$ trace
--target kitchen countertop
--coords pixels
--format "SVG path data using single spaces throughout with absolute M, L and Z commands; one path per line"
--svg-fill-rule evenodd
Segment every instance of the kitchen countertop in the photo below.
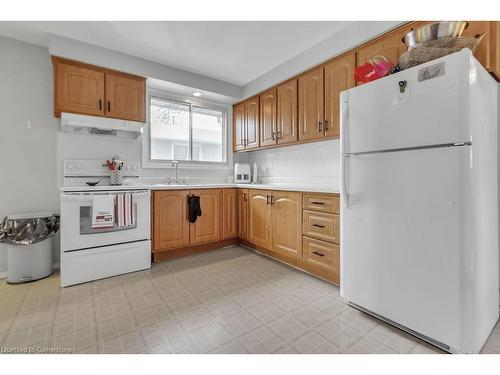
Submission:
M 221 188 L 243 188 L 269 190 L 288 191 L 313 192 L 320 193 L 339 193 L 339 189 L 338 186 L 314 186 L 298 184 L 273 183 L 249 184 L 223 183 L 181 184 L 183 185 L 153 184 L 146 184 L 134 183 L 134 184 L 115 186 L 104 185 L 91 187 L 92 186 L 65 186 L 60 188 L 61 192 L 100 191 L 107 191 L 111 190 L 115 191 L 138 190 L 183 190 L 198 189 Z

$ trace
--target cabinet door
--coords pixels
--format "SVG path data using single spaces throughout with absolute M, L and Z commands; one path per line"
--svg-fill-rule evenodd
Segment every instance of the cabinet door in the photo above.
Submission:
M 340 135 L 340 92 L 355 86 L 355 82 L 353 77 L 355 65 L 355 53 L 351 53 L 333 60 L 325 65 L 325 112 L 324 135 L 328 137 L 338 138 Z
M 249 192 L 248 189 L 238 189 L 238 238 L 245 240 L 247 239 L 248 221 L 248 200 L 249 200 L 248 196 Z
M 223 236 L 222 234 L 223 239 L 237 238 L 238 234 L 238 198 L 237 189 L 223 189 L 223 223 L 222 228 Z
M 202 189 L 200 190 L 192 190 L 190 193 L 200 197 L 200 203 L 202 214 L 195 223 L 190 223 L 190 244 L 192 245 L 210 242 L 214 242 L 220 240 L 222 236 L 222 189 Z
M 299 140 L 305 140 L 323 138 L 324 99 L 324 88 L 323 65 L 304 74 L 298 79 L 299 127 Z
M 301 193 L 293 192 L 273 192 L 271 200 L 272 212 L 272 250 L 285 256 L 297 259 L 302 258 L 302 212 Z
M 153 191 L 153 252 L 189 246 L 189 231 L 188 210 L 187 197 L 190 191 L 186 190 L 179 191 Z
M 282 144 L 294 142 L 298 141 L 298 127 L 297 120 L 298 122 L 297 99 L 297 78 L 286 82 L 278 86 L 277 91 L 277 121 L 278 143 Z
M 248 232 L 248 241 L 256 245 L 261 246 L 267 249 L 271 249 L 271 211 L 270 198 L 271 192 L 262 190 L 249 190 L 249 209 Z
M 259 147 L 259 98 L 257 95 L 256 97 L 249 99 L 245 102 L 245 140 L 246 138 L 245 147 L 247 149 L 255 148 Z
M 234 106 L 233 109 L 233 150 L 236 151 L 244 149 L 245 129 L 245 106 L 244 102 Z
M 74 65 L 69 62 L 62 61 L 53 57 L 55 88 L 55 116 L 60 117 L 61 112 L 77 113 L 87 115 L 104 116 L 104 88 L 105 81 L 103 72 L 92 68 L 77 64 Z
M 407 51 L 407 45 L 401 40 L 412 28 L 420 26 L 422 23 L 418 22 L 409 24 L 395 30 L 378 38 L 374 41 L 362 47 L 357 50 L 357 66 L 363 65 L 370 59 L 377 55 L 382 55 L 395 64 L 399 63 L 399 58 L 403 53 Z
M 276 110 L 277 99 L 276 94 L 276 88 L 273 88 L 260 95 L 260 145 L 264 146 L 276 144 L 275 135 L 276 131 L 276 121 L 277 117 Z
M 139 77 L 135 77 L 109 73 L 106 73 L 106 116 L 109 117 L 134 121 L 145 122 L 145 79 Z

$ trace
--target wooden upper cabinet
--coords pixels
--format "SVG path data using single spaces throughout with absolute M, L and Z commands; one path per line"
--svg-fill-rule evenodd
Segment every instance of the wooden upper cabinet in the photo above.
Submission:
M 245 127 L 245 106 L 244 102 L 234 106 L 233 111 L 233 150 L 236 151 L 244 149 Z
M 271 211 L 270 198 L 271 192 L 263 190 L 249 190 L 249 204 L 248 227 L 248 241 L 256 245 L 269 249 L 271 245 Z
M 145 110 L 145 80 L 139 77 L 135 77 L 118 74 L 106 73 L 105 77 L 106 97 L 106 116 L 120 119 L 144 122 L 146 121 Z
M 299 140 L 309 140 L 323 137 L 324 95 L 324 78 L 323 65 L 300 76 L 298 80 L 298 107 L 299 119 L 298 123 L 299 127 Z
M 193 194 L 200 197 L 200 203 L 202 214 L 195 223 L 190 224 L 190 245 L 219 241 L 222 237 L 222 189 L 202 189 L 200 190 L 191 190 L 191 194 Z
M 277 88 L 273 88 L 260 95 L 260 146 L 266 146 L 276 144 L 276 131 L 277 133 L 276 125 L 277 115 L 276 111 L 277 107 Z
M 285 256 L 297 259 L 302 258 L 302 205 L 301 198 L 302 194 L 297 192 L 287 192 L 277 191 L 272 193 L 271 206 L 272 204 L 272 250 Z
M 298 140 L 298 127 L 297 120 L 298 122 L 297 99 L 297 79 L 293 79 L 282 84 L 277 87 L 277 138 L 279 144 L 283 144 L 295 142 Z
M 421 23 L 419 22 L 405 25 L 374 40 L 374 41 L 363 46 L 357 50 L 358 55 L 357 62 L 357 66 L 364 65 L 370 59 L 377 55 L 381 55 L 385 57 L 394 64 L 397 64 L 401 55 L 406 52 L 408 48 L 402 40 L 405 35 L 414 27 L 418 27 Z
M 53 57 L 55 93 L 55 116 L 60 118 L 61 112 L 66 112 L 97 116 L 104 116 L 105 84 L 105 76 L 104 72 L 79 64 L 70 63 L 60 59 Z
M 500 80 L 500 21 L 495 21 L 495 36 L 492 41 L 493 49 L 494 62 L 493 71 L 494 72 L 497 79 L 498 80 Z
M 152 235 L 153 241 L 153 252 L 166 250 L 188 246 L 190 241 L 190 234 L 188 216 L 188 206 L 187 199 L 189 192 L 188 190 L 180 190 L 176 191 L 153 191 L 153 231 Z
M 325 82 L 325 112 L 324 135 L 328 137 L 338 138 L 340 135 L 340 92 L 346 90 L 355 86 L 355 82 L 353 77 L 356 61 L 355 53 L 350 53 L 335 59 L 326 64 L 324 68 Z
M 237 189 L 223 189 L 222 192 L 223 197 L 222 210 L 223 221 L 222 228 L 222 238 L 225 239 L 236 238 L 238 235 L 238 196 Z
M 248 149 L 260 147 L 259 146 L 259 96 L 256 96 L 245 101 L 245 148 Z
M 248 203 L 249 199 L 248 195 L 249 193 L 248 189 L 238 189 L 237 193 L 238 195 L 238 238 L 245 240 L 247 239 L 248 229 Z
M 145 84 L 145 78 L 131 75 L 53 56 L 52 60 L 54 68 L 55 117 L 60 117 L 62 112 L 76 113 L 86 115 L 103 116 L 126 120 L 144 122 L 146 121 Z

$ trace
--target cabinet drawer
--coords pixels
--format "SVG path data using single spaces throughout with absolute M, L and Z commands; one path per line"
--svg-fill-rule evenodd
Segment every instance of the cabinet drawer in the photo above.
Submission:
M 338 245 L 304 236 L 303 239 L 303 261 L 311 266 L 317 267 L 338 272 L 339 268 L 339 258 L 340 249 Z
M 303 208 L 309 210 L 338 214 L 339 212 L 339 205 L 340 201 L 339 197 L 334 195 L 305 193 L 303 196 Z
M 326 241 L 340 243 L 340 238 L 339 215 L 305 210 L 303 212 L 303 234 L 307 236 Z

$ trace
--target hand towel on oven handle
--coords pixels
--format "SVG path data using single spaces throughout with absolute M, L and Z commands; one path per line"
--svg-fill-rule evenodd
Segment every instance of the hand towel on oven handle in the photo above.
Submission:
M 114 223 L 115 203 L 113 195 L 94 195 L 92 198 L 92 228 L 96 229 L 99 228 L 108 228 L 113 227 Z
M 115 198 L 116 218 L 117 227 L 122 227 L 135 226 L 136 215 L 135 214 L 135 207 L 131 193 L 124 193 L 122 194 L 116 194 Z

